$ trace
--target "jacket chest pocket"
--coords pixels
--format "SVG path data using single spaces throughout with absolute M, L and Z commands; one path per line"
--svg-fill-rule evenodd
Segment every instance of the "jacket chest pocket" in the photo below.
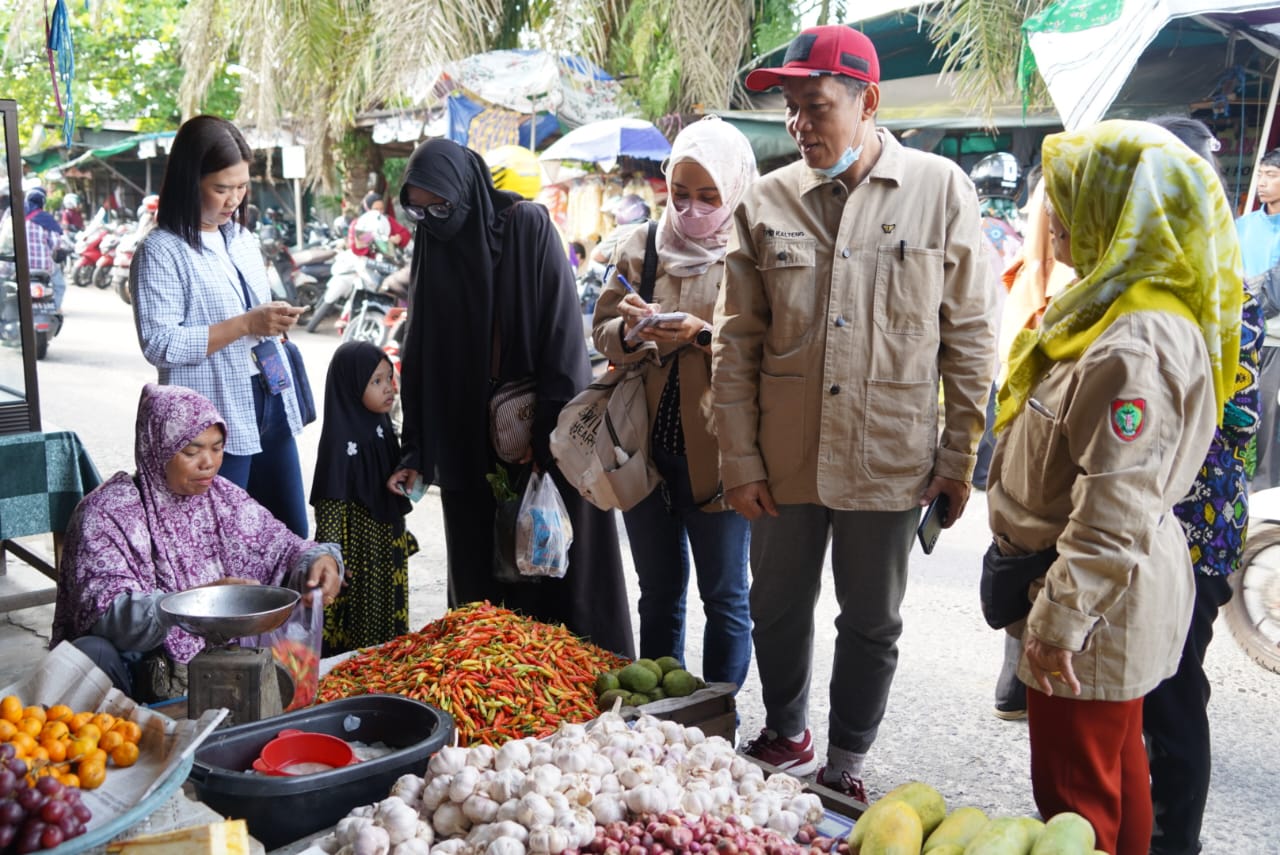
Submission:
M 762 241 L 757 267 L 770 305 L 771 317 L 768 336 L 774 346 L 790 342 L 804 335 L 814 323 L 816 312 L 816 241 L 810 238 L 772 239 Z
M 1063 467 L 1060 460 L 1056 466 L 1049 465 L 1056 452 L 1060 434 L 1055 412 L 1037 401 L 1035 405 L 1027 403 L 1008 429 L 1009 435 L 999 480 L 1010 496 L 1028 508 L 1043 509 L 1047 500 L 1060 494 L 1060 485 L 1049 483 L 1064 480 L 1070 481 L 1073 476 L 1072 467 Z
M 900 243 L 898 246 L 880 247 L 877 252 L 875 279 L 875 297 L 874 314 L 877 327 L 885 333 L 915 335 L 936 334 L 942 294 L 943 264 L 943 251 L 934 249 L 910 247 Z

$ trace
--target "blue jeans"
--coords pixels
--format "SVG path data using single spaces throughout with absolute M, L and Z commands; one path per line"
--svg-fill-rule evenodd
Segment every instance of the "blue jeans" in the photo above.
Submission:
M 50 283 L 53 291 L 55 310 L 60 311 L 63 301 L 66 289 L 66 284 L 63 272 L 60 265 L 55 264 L 50 274 Z
M 640 654 L 648 659 L 671 655 L 684 662 L 686 595 L 690 573 L 690 545 L 706 619 L 703 643 L 703 678 L 710 682 L 731 682 L 741 687 L 746 678 L 751 660 L 751 630 L 748 571 L 750 525 L 734 511 L 705 512 L 694 505 L 686 460 L 654 448 L 651 455 L 665 481 L 648 497 L 623 516 L 639 581 Z
M 297 446 L 288 424 L 287 415 L 281 395 L 268 395 L 256 380 L 253 385 L 256 415 L 259 428 L 261 451 L 253 455 L 225 454 L 219 474 L 241 487 L 297 535 L 304 538 L 308 537 L 308 521 Z M 281 394 L 294 394 L 292 388 Z

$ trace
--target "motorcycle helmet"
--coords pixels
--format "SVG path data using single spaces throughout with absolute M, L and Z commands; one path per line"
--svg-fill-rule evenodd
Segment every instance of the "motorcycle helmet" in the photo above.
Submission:
M 525 199 L 532 201 L 542 189 L 542 178 L 541 165 L 536 155 L 528 149 L 518 145 L 504 145 L 490 151 L 484 155 L 484 159 L 489 168 L 495 188 L 517 193 Z
M 1016 158 L 1009 152 L 998 152 L 982 158 L 971 169 L 969 175 L 980 197 L 992 197 L 1015 198 L 1020 172 Z
M 617 225 L 621 226 L 642 222 L 650 218 L 651 213 L 649 208 L 642 197 L 636 194 L 626 194 L 606 202 L 602 208 L 603 212 L 613 216 Z
M 78 195 L 74 193 L 68 193 L 64 195 L 62 202 L 62 208 L 69 210 L 78 208 L 80 201 Z
M 138 218 L 141 219 L 145 213 L 153 216 L 158 212 L 159 196 L 155 194 L 151 194 L 144 197 L 137 211 Z
M 385 254 L 391 254 L 390 238 L 391 234 L 389 221 L 386 215 L 380 211 L 369 210 L 362 214 L 355 220 L 354 233 L 356 245 L 362 247 L 372 247 L 378 252 Z

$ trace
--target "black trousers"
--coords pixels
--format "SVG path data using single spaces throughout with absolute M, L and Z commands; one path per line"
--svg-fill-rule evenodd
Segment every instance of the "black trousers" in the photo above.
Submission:
M 1232 596 L 1227 577 L 1196 574 L 1196 592 L 1191 624 L 1177 672 L 1160 684 L 1145 697 L 1143 711 L 1143 727 L 1149 759 L 1154 817 L 1153 833 L 1150 851 L 1154 855 L 1194 855 L 1202 850 L 1199 839 L 1211 774 L 1210 736 L 1207 706 L 1210 696 L 1210 684 L 1203 671 L 1205 654 L 1213 634 L 1213 625 L 1219 610 Z

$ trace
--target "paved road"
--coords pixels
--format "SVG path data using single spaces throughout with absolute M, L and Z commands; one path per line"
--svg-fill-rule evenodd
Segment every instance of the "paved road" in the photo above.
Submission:
M 1002 636 L 987 629 L 978 611 L 976 590 L 979 559 L 986 542 L 985 503 L 979 494 L 956 527 L 944 533 L 933 555 L 913 554 L 898 675 L 878 741 L 869 760 L 868 785 L 873 798 L 906 779 L 923 779 L 938 787 L 952 804 L 971 804 L 1002 813 L 1031 813 L 1025 723 L 1000 721 L 991 714 L 993 681 L 1001 658 Z M 1280 805 L 1280 676 L 1264 671 L 1243 655 L 1220 621 L 1207 663 L 1214 694 L 1210 709 L 1215 733 L 1215 777 L 1204 829 L 1206 853 L 1276 853 Z M 46 427 L 77 430 L 104 474 L 132 468 L 133 424 L 139 387 L 155 374 L 139 355 L 129 309 L 112 292 L 70 288 L 66 300 L 67 319 L 63 334 L 53 341 L 39 374 Z M 411 623 L 418 626 L 443 614 L 445 552 L 437 497 L 433 490 L 418 504 L 408 521 L 423 547 L 411 563 Z M 828 585 L 819 606 L 811 718 L 819 746 L 825 745 L 828 682 L 834 635 L 835 601 Z M 298 333 L 295 339 L 303 351 L 317 396 L 322 396 L 325 365 L 338 341 L 327 324 L 319 334 Z M 738 699 L 744 736 L 752 736 L 764 725 L 758 680 L 754 668 Z M 300 441 L 304 473 L 311 473 L 320 429 L 313 424 Z M 690 666 L 698 668 L 702 619 L 696 611 L 690 617 Z M 23 621 L 38 624 L 42 611 L 28 610 Z

